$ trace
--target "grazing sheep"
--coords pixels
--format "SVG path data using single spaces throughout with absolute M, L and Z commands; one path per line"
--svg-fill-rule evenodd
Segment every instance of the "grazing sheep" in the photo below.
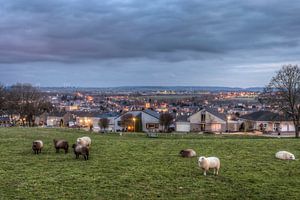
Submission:
M 200 158 L 199 156 L 198 163 L 199 167 L 203 169 L 204 173 L 204 176 L 206 176 L 206 172 L 210 169 L 214 169 L 214 175 L 218 175 L 220 167 L 220 160 L 216 157 L 207 157 L 207 158 L 203 156 L 201 156 Z
M 79 144 L 73 144 L 72 147 L 74 149 L 74 153 L 76 157 L 77 160 L 79 157 L 79 155 L 82 155 L 86 161 L 87 159 L 88 161 L 89 155 L 89 148 L 88 146 L 84 146 Z
M 291 153 L 286 151 L 280 151 L 276 153 L 275 156 L 276 158 L 284 160 L 295 160 L 295 156 Z
M 77 144 L 80 144 L 81 145 L 90 147 L 91 145 L 91 141 L 90 137 L 84 136 L 86 137 L 77 138 Z
M 196 156 L 196 152 L 192 149 L 184 149 L 186 150 L 181 150 L 179 154 L 183 157 L 189 157 L 187 158 L 195 157 Z
M 32 149 L 33 150 L 35 154 L 37 154 L 41 153 L 41 151 L 43 147 L 43 142 L 40 140 L 35 140 L 34 142 L 33 140 Z
M 53 139 L 55 150 L 56 148 L 56 153 L 59 153 L 59 149 L 64 149 L 65 153 L 65 154 L 69 152 L 68 151 L 69 146 L 68 141 L 64 140 L 59 140 Z

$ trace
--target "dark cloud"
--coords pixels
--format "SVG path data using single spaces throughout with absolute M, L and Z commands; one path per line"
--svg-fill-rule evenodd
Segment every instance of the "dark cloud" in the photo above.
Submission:
M 36 65 L 47 67 L 62 69 L 62 73 L 66 74 L 76 66 L 93 69 L 93 64 L 103 71 L 113 73 L 110 68 L 119 68 L 124 74 L 129 68 L 137 76 L 142 77 L 140 83 L 144 81 L 155 84 L 166 84 L 162 81 L 158 82 L 163 78 L 155 75 L 149 79 L 144 74 L 148 72 L 153 64 L 161 66 L 154 69 L 165 76 L 167 85 L 175 77 L 180 79 L 180 73 L 188 68 L 192 71 L 190 80 L 179 84 L 200 84 L 221 85 L 212 81 L 221 79 L 220 70 L 229 77 L 233 77 L 233 72 L 237 73 L 236 69 L 246 69 L 250 66 L 271 66 L 263 79 L 276 69 L 283 63 L 292 62 L 298 62 L 300 31 L 300 2 L 294 1 L 263 1 L 259 0 L 245 1 L 221 0 L 211 1 L 183 0 L 147 1 L 116 0 L 104 1 L 92 0 L 88 1 L 76 0 L 69 1 L 53 0 L 42 1 L 38 0 L 16 0 L 12 1 L 0 0 L 0 67 L 16 68 L 28 65 L 27 73 L 39 75 L 33 70 Z M 195 73 L 204 73 L 211 74 L 211 82 L 197 80 Z M 131 79 L 128 75 L 128 81 L 110 82 L 111 85 L 130 84 Z M 249 81 L 243 85 L 254 85 L 253 80 Z M 257 85 L 265 83 L 261 80 L 257 80 Z M 40 84 L 50 84 L 42 79 Z M 228 85 L 235 84 L 229 79 Z M 167 73 L 173 74 L 169 78 Z M 6 82 L 13 82 L 12 78 Z

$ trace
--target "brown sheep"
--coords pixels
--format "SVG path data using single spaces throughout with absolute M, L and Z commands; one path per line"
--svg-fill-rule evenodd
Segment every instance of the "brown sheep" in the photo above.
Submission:
M 55 150 L 56 148 L 56 153 L 59 153 L 59 149 L 64 149 L 65 153 L 65 154 L 69 152 L 68 151 L 69 146 L 68 141 L 64 140 L 59 140 L 53 139 Z
M 184 149 L 186 150 L 181 150 L 179 154 L 183 157 L 189 157 L 187 158 L 195 157 L 196 156 L 196 152 L 192 149 Z
M 43 142 L 40 140 L 35 140 L 34 142 L 33 140 L 32 149 L 34 152 L 34 154 L 38 154 L 42 152 L 41 151 L 43 147 Z
M 87 160 L 89 159 L 89 148 L 88 146 L 84 146 L 79 144 L 73 144 L 72 147 L 74 149 L 74 153 L 76 157 L 77 160 L 79 157 L 79 155 L 82 155 L 86 161 Z

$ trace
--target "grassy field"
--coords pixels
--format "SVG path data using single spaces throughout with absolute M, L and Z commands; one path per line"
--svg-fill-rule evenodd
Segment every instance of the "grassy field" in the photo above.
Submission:
M 300 155 L 300 139 L 281 139 L 254 137 L 230 136 L 214 136 L 192 135 L 182 136 L 162 136 L 158 138 L 148 138 L 141 134 L 133 134 L 120 136 L 116 134 L 103 135 L 72 130 L 47 129 L 35 128 L 0 128 L 0 199 L 207 199 L 300 199 L 300 161 L 281 161 L 274 158 L 275 151 L 286 150 L 293 152 L 297 159 Z M 85 162 L 82 157 L 78 160 L 75 159 L 71 149 L 70 153 L 66 155 L 62 152 L 56 155 L 52 142 L 52 138 L 63 138 L 72 143 L 80 136 L 89 135 L 92 139 L 91 159 Z M 210 173 L 207 177 L 203 176 L 197 165 L 197 158 L 185 159 L 178 156 L 178 152 L 185 148 L 194 148 L 199 155 L 218 156 L 221 160 L 221 168 L 220 175 L 216 177 Z M 45 147 L 41 155 L 33 155 L 31 145 L 34 139 L 43 139 Z

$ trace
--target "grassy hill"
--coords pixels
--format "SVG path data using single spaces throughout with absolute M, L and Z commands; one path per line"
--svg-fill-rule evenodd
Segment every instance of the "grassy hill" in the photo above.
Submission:
M 141 134 L 128 134 L 121 136 L 115 134 L 103 135 L 72 130 L 31 128 L 0 128 L 0 199 L 135 199 L 283 199 L 300 199 L 300 161 L 282 161 L 274 159 L 274 154 L 279 150 L 287 150 L 293 152 L 297 159 L 300 155 L 300 139 L 278 139 L 255 137 L 227 136 L 201 136 L 197 135 L 179 136 L 162 136 L 158 138 L 148 138 Z M 57 138 L 67 139 L 71 145 L 77 137 L 88 135 L 92 138 L 92 146 L 90 160 L 84 161 L 82 157 L 76 161 L 72 150 L 67 154 L 62 153 L 56 154 L 53 146 L 52 139 Z M 216 177 L 210 173 L 207 177 L 203 176 L 197 165 L 197 158 L 185 159 L 178 156 L 178 152 L 185 148 L 194 148 L 198 155 L 213 156 L 219 157 L 221 161 L 221 168 L 220 175 Z M 40 155 L 33 155 L 31 145 L 34 139 L 43 139 L 45 147 Z

